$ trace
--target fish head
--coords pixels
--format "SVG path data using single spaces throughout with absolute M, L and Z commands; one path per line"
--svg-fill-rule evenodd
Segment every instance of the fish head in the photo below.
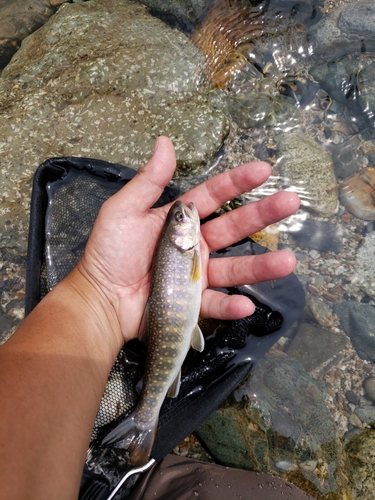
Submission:
M 193 203 L 189 203 L 189 207 L 180 201 L 176 201 L 171 207 L 166 220 L 167 231 L 170 233 L 169 238 L 173 245 L 183 252 L 193 249 L 200 241 L 200 220 L 198 211 Z

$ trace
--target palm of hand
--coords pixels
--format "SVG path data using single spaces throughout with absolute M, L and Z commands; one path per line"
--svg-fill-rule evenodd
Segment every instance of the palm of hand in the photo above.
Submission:
M 170 205 L 156 209 L 150 209 L 147 213 L 142 215 L 130 212 L 124 215 L 113 212 L 111 203 L 104 207 L 99 216 L 84 257 L 83 262 L 87 272 L 106 289 L 111 301 L 115 306 L 121 326 L 123 332 L 137 330 L 147 299 L 150 287 L 152 259 L 163 224 Z M 207 288 L 208 284 L 207 273 L 207 264 L 209 257 L 208 246 L 203 237 L 201 238 L 202 278 L 203 288 Z M 132 315 L 128 316 L 130 303 L 132 307 Z
M 118 321 L 125 341 L 136 336 L 149 292 L 152 257 L 166 216 L 171 204 L 155 209 L 149 209 L 159 197 L 172 176 L 175 168 L 175 158 L 172 143 L 166 138 L 161 137 L 153 156 L 136 177 L 103 205 L 90 237 L 83 257 L 79 265 L 82 271 L 106 296 Z M 288 251 L 278 251 L 255 257 L 251 256 L 209 260 L 209 253 L 225 247 L 294 212 L 299 207 L 299 198 L 293 193 L 278 193 L 261 201 L 243 207 L 207 223 L 201 227 L 201 247 L 203 286 L 201 316 L 225 319 L 236 319 L 251 314 L 255 308 L 250 300 L 242 296 L 228 296 L 207 287 L 225 287 L 279 278 L 288 274 L 294 269 L 295 257 Z M 270 167 L 262 162 L 242 166 L 213 178 L 198 186 L 181 197 L 183 203 L 193 202 L 198 209 L 201 219 L 206 217 L 228 200 L 263 183 L 269 175 Z

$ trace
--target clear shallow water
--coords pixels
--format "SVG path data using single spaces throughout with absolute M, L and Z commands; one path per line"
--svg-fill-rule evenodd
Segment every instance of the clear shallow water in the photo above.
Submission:
M 374 128 L 372 95 L 375 78 L 374 52 L 348 50 L 333 58 L 330 52 L 316 54 L 307 32 L 327 14 L 308 1 L 298 10 L 281 2 L 261 3 L 254 7 L 244 2 L 217 1 L 191 38 L 207 55 L 209 75 L 232 119 L 231 131 L 222 155 L 207 173 L 211 175 L 233 159 L 270 161 L 274 173 L 266 184 L 241 198 L 241 202 L 249 203 L 284 188 L 297 192 L 301 199 L 301 209 L 292 217 L 255 236 L 255 240 L 271 248 L 288 248 L 294 251 L 298 260 L 296 274 L 305 289 L 307 304 L 304 313 L 271 351 L 270 358 L 258 366 L 245 389 L 238 391 L 237 398 L 250 397 L 248 412 L 258 409 L 268 431 L 277 440 L 287 440 L 282 447 L 258 433 L 253 441 L 266 445 L 271 457 L 254 465 L 260 470 L 264 467 L 282 473 L 297 482 L 319 498 L 373 498 L 373 462 L 369 459 L 367 467 L 352 467 L 347 464 L 366 459 L 372 444 L 374 361 L 371 348 L 375 316 L 375 237 L 374 230 L 375 210 Z M 317 437 L 320 433 L 310 425 L 315 419 L 310 403 L 299 396 L 297 386 L 285 375 L 283 390 L 269 392 L 266 377 L 277 387 L 278 379 L 272 377 L 274 363 L 284 366 L 285 358 L 277 358 L 280 352 L 297 361 L 303 369 L 296 378 L 302 381 L 306 374 L 319 389 L 329 416 L 321 419 L 320 432 L 326 432 L 326 439 Z M 200 436 L 219 453 L 213 442 L 214 438 L 204 429 Z M 283 400 L 289 386 L 294 402 Z M 289 424 L 281 424 L 280 415 L 281 407 Z M 301 416 L 304 411 L 312 412 L 309 423 Z M 323 449 L 338 440 L 328 455 Z M 223 409 L 217 417 L 228 423 Z M 253 414 L 251 421 L 255 426 L 260 423 Z M 256 445 L 246 448 L 256 454 Z M 358 477 L 365 482 L 359 486 Z

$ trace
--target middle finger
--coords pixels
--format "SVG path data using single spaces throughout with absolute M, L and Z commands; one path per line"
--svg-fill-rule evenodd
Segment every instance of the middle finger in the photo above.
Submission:
M 267 197 L 259 201 L 251 203 L 225 214 L 202 225 L 201 232 L 208 246 L 210 252 L 217 251 L 235 243 L 250 235 L 255 233 L 267 226 L 293 214 L 298 209 L 300 202 L 298 195 L 294 193 L 283 191 Z

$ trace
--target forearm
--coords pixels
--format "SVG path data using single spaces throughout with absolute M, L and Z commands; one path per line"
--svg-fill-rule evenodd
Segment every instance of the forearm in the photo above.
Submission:
M 79 482 L 92 427 L 109 372 L 121 345 L 121 335 L 114 331 L 117 327 L 113 317 L 105 311 L 110 307 L 95 289 L 76 270 L 54 289 L 25 320 L 13 337 L 0 348 L 0 499 L 47 498 L 72 499 L 77 497 Z

